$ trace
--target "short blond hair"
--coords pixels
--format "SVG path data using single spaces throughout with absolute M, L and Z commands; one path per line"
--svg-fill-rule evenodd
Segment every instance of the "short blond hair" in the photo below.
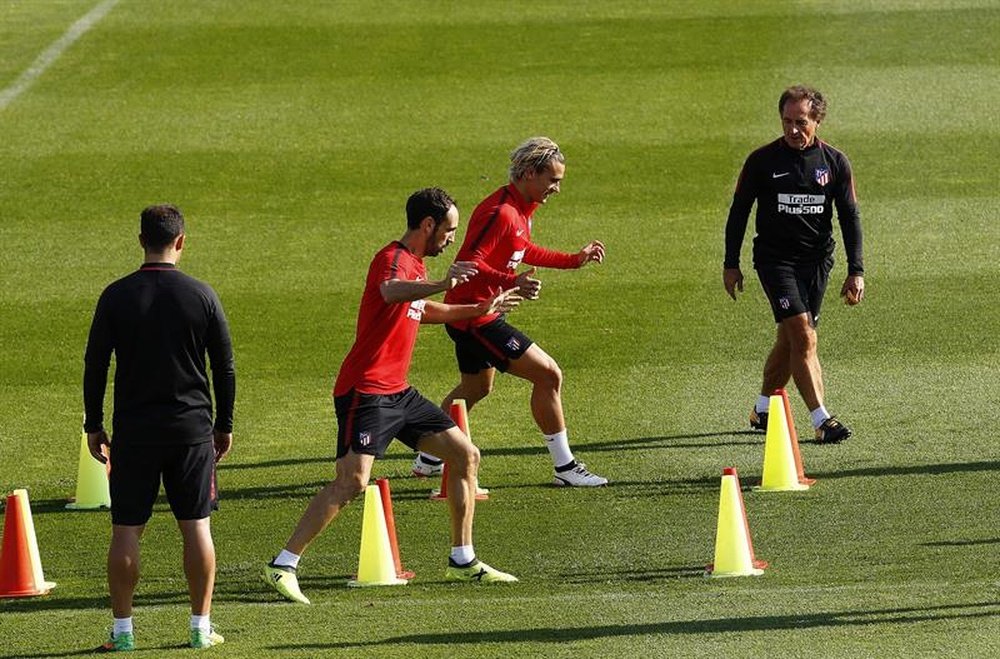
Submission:
M 557 144 L 547 137 L 538 136 L 527 139 L 510 154 L 510 180 L 515 181 L 531 174 L 543 171 L 553 161 L 564 163 L 565 159 Z

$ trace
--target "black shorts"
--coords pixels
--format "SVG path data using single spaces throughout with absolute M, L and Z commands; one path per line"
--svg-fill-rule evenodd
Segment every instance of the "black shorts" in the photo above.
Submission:
M 531 339 L 507 322 L 505 316 L 502 316 L 480 327 L 471 327 L 466 332 L 446 324 L 446 331 L 455 344 L 455 352 L 461 374 L 476 374 L 491 367 L 503 372 L 507 371 L 510 361 L 521 357 L 533 343 Z
M 816 264 L 802 265 L 756 265 L 757 273 L 765 293 L 771 305 L 775 321 L 779 323 L 783 320 L 807 312 L 811 323 L 814 327 L 818 324 L 821 306 L 834 262 L 832 256 Z
M 442 432 L 456 425 L 442 409 L 425 398 L 415 389 L 411 387 L 401 392 L 387 395 L 367 394 L 354 391 L 334 398 L 338 427 L 337 459 L 345 456 L 348 451 L 382 457 L 393 438 L 397 438 L 412 449 L 416 450 L 418 440 L 426 435 Z
M 214 444 L 211 440 L 192 444 L 137 444 L 122 440 L 114 440 L 111 445 L 110 487 L 112 522 L 118 525 L 138 526 L 147 523 L 159 492 L 161 479 L 171 510 L 177 520 L 198 520 L 209 516 L 217 503 Z

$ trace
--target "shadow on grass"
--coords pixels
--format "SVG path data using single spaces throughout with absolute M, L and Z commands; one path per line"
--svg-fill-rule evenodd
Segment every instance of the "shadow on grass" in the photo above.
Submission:
M 875 476 L 934 475 L 968 472 L 991 472 L 1000 469 L 1000 461 L 976 461 L 978 462 L 919 465 L 881 466 L 817 473 L 809 472 L 810 476 L 819 479 L 829 478 L 828 479 Z
M 960 546 L 985 545 L 988 544 L 1000 544 L 1000 538 L 988 538 L 990 539 L 968 540 L 942 541 L 921 543 L 921 546 L 937 546 L 941 547 Z
M 273 650 L 321 650 L 406 644 L 454 646 L 487 643 L 560 643 L 609 638 L 672 634 L 703 634 L 736 633 L 751 631 L 792 630 L 889 624 L 912 624 L 931 621 L 972 619 L 1000 617 L 1000 602 L 989 601 L 975 603 L 921 607 L 849 611 L 835 611 L 810 614 L 779 615 L 664 622 L 643 624 L 602 625 L 572 628 L 545 627 L 475 632 L 452 631 L 398 636 L 375 641 L 319 643 L 303 643 L 269 646 Z
M 224 460 L 218 464 L 218 471 L 238 470 L 266 468 L 320 463 L 324 463 L 332 465 L 335 457 L 331 456 L 300 458 L 290 458 L 251 463 L 231 463 Z
M 763 433 L 751 431 L 726 431 L 651 437 L 624 438 L 605 441 L 574 444 L 573 449 L 584 454 L 591 452 L 618 452 L 624 449 L 666 449 L 707 448 L 744 445 L 763 445 Z M 530 446 L 494 448 L 480 447 L 483 456 L 511 456 L 548 454 L 547 449 L 539 442 L 532 441 Z M 727 438 L 731 441 L 722 441 L 702 442 L 685 440 L 709 439 L 710 438 Z M 741 437 L 752 437 L 757 439 L 733 439 Z
M 626 581 L 633 582 L 651 583 L 682 578 L 704 578 L 705 572 L 705 565 L 697 565 L 645 570 L 629 570 L 565 573 L 561 575 L 567 583 L 602 583 Z

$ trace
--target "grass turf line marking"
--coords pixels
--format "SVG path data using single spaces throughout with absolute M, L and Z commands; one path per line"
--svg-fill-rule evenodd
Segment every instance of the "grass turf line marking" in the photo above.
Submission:
M 97 5 L 77 21 L 58 39 L 39 55 L 33 63 L 8 87 L 0 92 L 0 112 L 4 109 L 26 90 L 75 42 L 108 14 L 114 6 L 118 4 L 119 0 L 105 0 Z

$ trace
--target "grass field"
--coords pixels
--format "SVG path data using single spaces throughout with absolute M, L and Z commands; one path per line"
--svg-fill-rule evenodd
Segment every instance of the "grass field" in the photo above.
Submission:
M 110 619 L 103 566 L 111 524 L 107 513 L 63 511 L 76 480 L 83 352 L 94 303 L 106 284 L 138 266 L 137 212 L 148 203 L 170 201 L 184 209 L 190 227 L 182 269 L 213 284 L 227 309 L 235 342 L 238 382 L 235 449 L 220 469 L 222 508 L 213 521 L 220 565 L 213 620 L 228 639 L 218 656 L 545 657 L 692 656 L 995 656 L 1000 650 L 1000 491 L 992 479 L 998 469 L 1000 229 L 998 2 L 933 0 L 521 2 L 121 1 L 0 113 L 0 489 L 29 488 L 45 574 L 60 585 L 46 598 L 0 601 L 0 656 L 69 656 L 103 642 Z M 370 255 L 403 232 L 403 201 L 416 188 L 438 184 L 454 194 L 464 215 L 505 180 L 506 155 L 521 139 L 540 133 L 559 141 L 568 158 L 563 193 L 535 215 L 535 241 L 572 251 L 596 237 L 608 244 L 607 263 L 575 272 L 545 272 L 543 298 L 518 311 L 515 322 L 561 362 L 571 441 L 580 457 L 614 484 L 598 492 L 552 489 L 549 459 L 527 411 L 527 385 L 506 377 L 472 416 L 472 434 L 484 451 L 481 479 L 494 495 L 477 509 L 476 548 L 484 559 L 523 578 L 512 587 L 472 588 L 442 582 L 448 542 L 445 507 L 425 500 L 431 484 L 408 478 L 410 454 L 399 444 L 375 470 L 391 478 L 403 561 L 418 577 L 408 587 L 358 592 L 344 586 L 356 567 L 362 506 L 351 507 L 308 552 L 299 571 L 312 607 L 286 605 L 256 580 L 258 568 L 280 548 L 309 498 L 330 476 L 335 427 L 328 390 L 353 337 L 357 305 Z M 844 446 L 802 445 L 806 471 L 820 481 L 805 494 L 744 494 L 756 552 L 772 564 L 763 577 L 716 581 L 700 576 L 712 553 L 721 468 L 736 465 L 746 486 L 760 479 L 763 441 L 744 427 L 774 329 L 744 248 L 747 293 L 733 304 L 721 289 L 722 231 L 733 185 L 745 155 L 780 134 L 775 101 L 783 87 L 802 80 L 822 88 L 832 101 L 821 135 L 850 155 L 858 182 L 868 269 L 866 303 L 850 310 L 835 298 L 845 272 L 840 248 L 820 331 L 829 407 L 856 430 Z M 140 655 L 183 654 L 188 614 L 175 525 L 164 511 L 147 528 L 135 618 Z M 0 90 L 6 89 L 97 0 L 14 0 L 0 5 Z M 419 340 L 410 381 L 433 400 L 442 398 L 457 379 L 450 343 L 440 328 L 426 327 Z M 807 412 L 795 397 L 799 433 L 808 433 Z M 443 274 L 448 257 L 427 263 L 432 276 Z

